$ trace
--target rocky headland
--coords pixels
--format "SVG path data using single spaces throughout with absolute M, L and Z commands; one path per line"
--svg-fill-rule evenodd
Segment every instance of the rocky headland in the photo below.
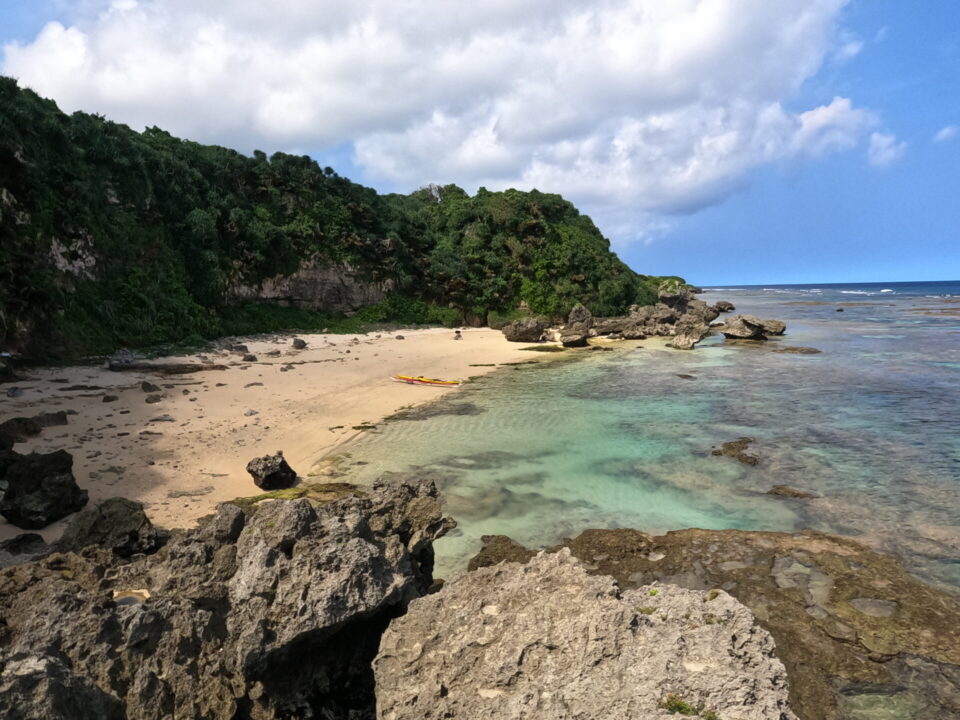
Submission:
M 513 321 L 502 327 L 503 334 L 509 341 L 531 343 L 544 341 L 557 343 L 565 347 L 585 347 L 591 338 L 605 338 L 615 340 L 640 340 L 650 337 L 671 337 L 669 345 L 676 349 L 690 350 L 715 330 L 732 340 L 766 340 L 769 335 L 783 335 L 786 330 L 786 324 L 778 320 L 762 320 L 751 315 L 735 315 L 723 323 L 716 323 L 718 316 L 736 310 L 732 303 L 721 301 L 712 306 L 694 295 L 700 290 L 681 283 L 669 282 L 661 285 L 658 292 L 658 303 L 651 305 L 632 305 L 626 315 L 614 317 L 596 317 L 581 304 L 573 308 L 564 323 L 557 325 L 544 318 L 528 317 Z

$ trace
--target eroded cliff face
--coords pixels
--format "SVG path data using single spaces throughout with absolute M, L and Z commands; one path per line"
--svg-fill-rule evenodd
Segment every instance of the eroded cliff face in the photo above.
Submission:
M 363 280 L 353 267 L 342 265 L 332 265 L 309 261 L 294 273 L 288 276 L 279 276 L 266 280 L 259 287 L 237 286 L 230 293 L 235 300 L 256 300 L 273 302 L 281 305 L 330 312 L 352 313 L 362 307 L 378 303 L 393 286 L 390 280 L 376 282 Z
M 375 486 L 365 497 L 350 496 L 320 507 L 305 499 L 264 503 L 249 511 L 225 503 L 200 527 L 175 537 L 158 553 L 123 561 L 112 549 L 94 546 L 5 569 L 0 576 L 0 717 L 55 720 L 133 720 L 321 717 L 360 720 L 374 717 L 373 679 L 370 665 L 384 628 L 411 600 L 425 593 L 432 581 L 433 541 L 453 525 L 442 516 L 436 488 L 428 482 L 400 482 Z

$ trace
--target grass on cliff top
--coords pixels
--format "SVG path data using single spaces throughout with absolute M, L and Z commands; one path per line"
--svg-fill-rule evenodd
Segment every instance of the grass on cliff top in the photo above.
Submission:
M 316 506 L 328 504 L 351 494 L 362 495 L 367 492 L 359 486 L 348 483 L 311 483 L 301 485 L 291 488 L 278 490 L 247 497 L 240 497 L 227 501 L 246 511 L 254 510 L 263 501 L 307 499 Z

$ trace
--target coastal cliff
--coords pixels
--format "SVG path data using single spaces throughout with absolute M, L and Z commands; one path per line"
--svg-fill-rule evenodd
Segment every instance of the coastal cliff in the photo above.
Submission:
M 579 302 L 601 316 L 622 313 L 631 305 L 654 303 L 660 279 L 638 274 L 623 263 L 591 220 L 557 194 L 479 189 L 472 197 L 456 185 L 430 185 L 407 195 L 376 193 L 305 157 L 256 151 L 249 157 L 233 150 L 181 140 L 154 126 L 140 133 L 86 112 L 68 115 L 8 77 L 0 80 L 0 349 L 45 358 L 66 358 L 132 347 L 286 329 L 313 330 L 342 325 L 343 315 L 360 310 L 351 331 L 364 322 L 386 322 L 483 325 L 491 318 L 511 317 L 522 306 L 549 317 L 563 317 Z

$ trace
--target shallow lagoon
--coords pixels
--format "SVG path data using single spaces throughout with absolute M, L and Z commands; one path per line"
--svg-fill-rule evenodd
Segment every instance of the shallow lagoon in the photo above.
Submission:
M 450 412 L 382 424 L 348 445 L 350 475 L 369 482 L 385 472 L 428 472 L 437 479 L 459 528 L 437 545 L 440 576 L 463 568 L 485 534 L 505 534 L 529 546 L 546 546 L 591 527 L 634 527 L 652 533 L 691 527 L 790 531 L 805 527 L 855 536 L 877 548 L 900 556 L 915 573 L 939 584 L 960 585 L 960 318 L 942 312 L 960 305 L 907 290 L 854 296 L 836 289 L 820 291 L 772 288 L 707 292 L 706 300 L 730 299 L 743 312 L 787 320 L 789 334 L 761 346 L 727 344 L 713 336 L 691 352 L 669 350 L 658 340 L 618 343 L 611 352 L 531 353 L 532 363 L 510 367 L 465 386 L 433 409 Z M 757 467 L 709 454 L 712 447 L 744 435 L 757 438 L 751 449 L 762 457 Z M 807 502 L 770 496 L 765 492 L 776 483 L 817 491 L 824 499 Z M 780 354 L 770 350 L 786 346 L 814 346 L 823 352 L 816 355 Z

